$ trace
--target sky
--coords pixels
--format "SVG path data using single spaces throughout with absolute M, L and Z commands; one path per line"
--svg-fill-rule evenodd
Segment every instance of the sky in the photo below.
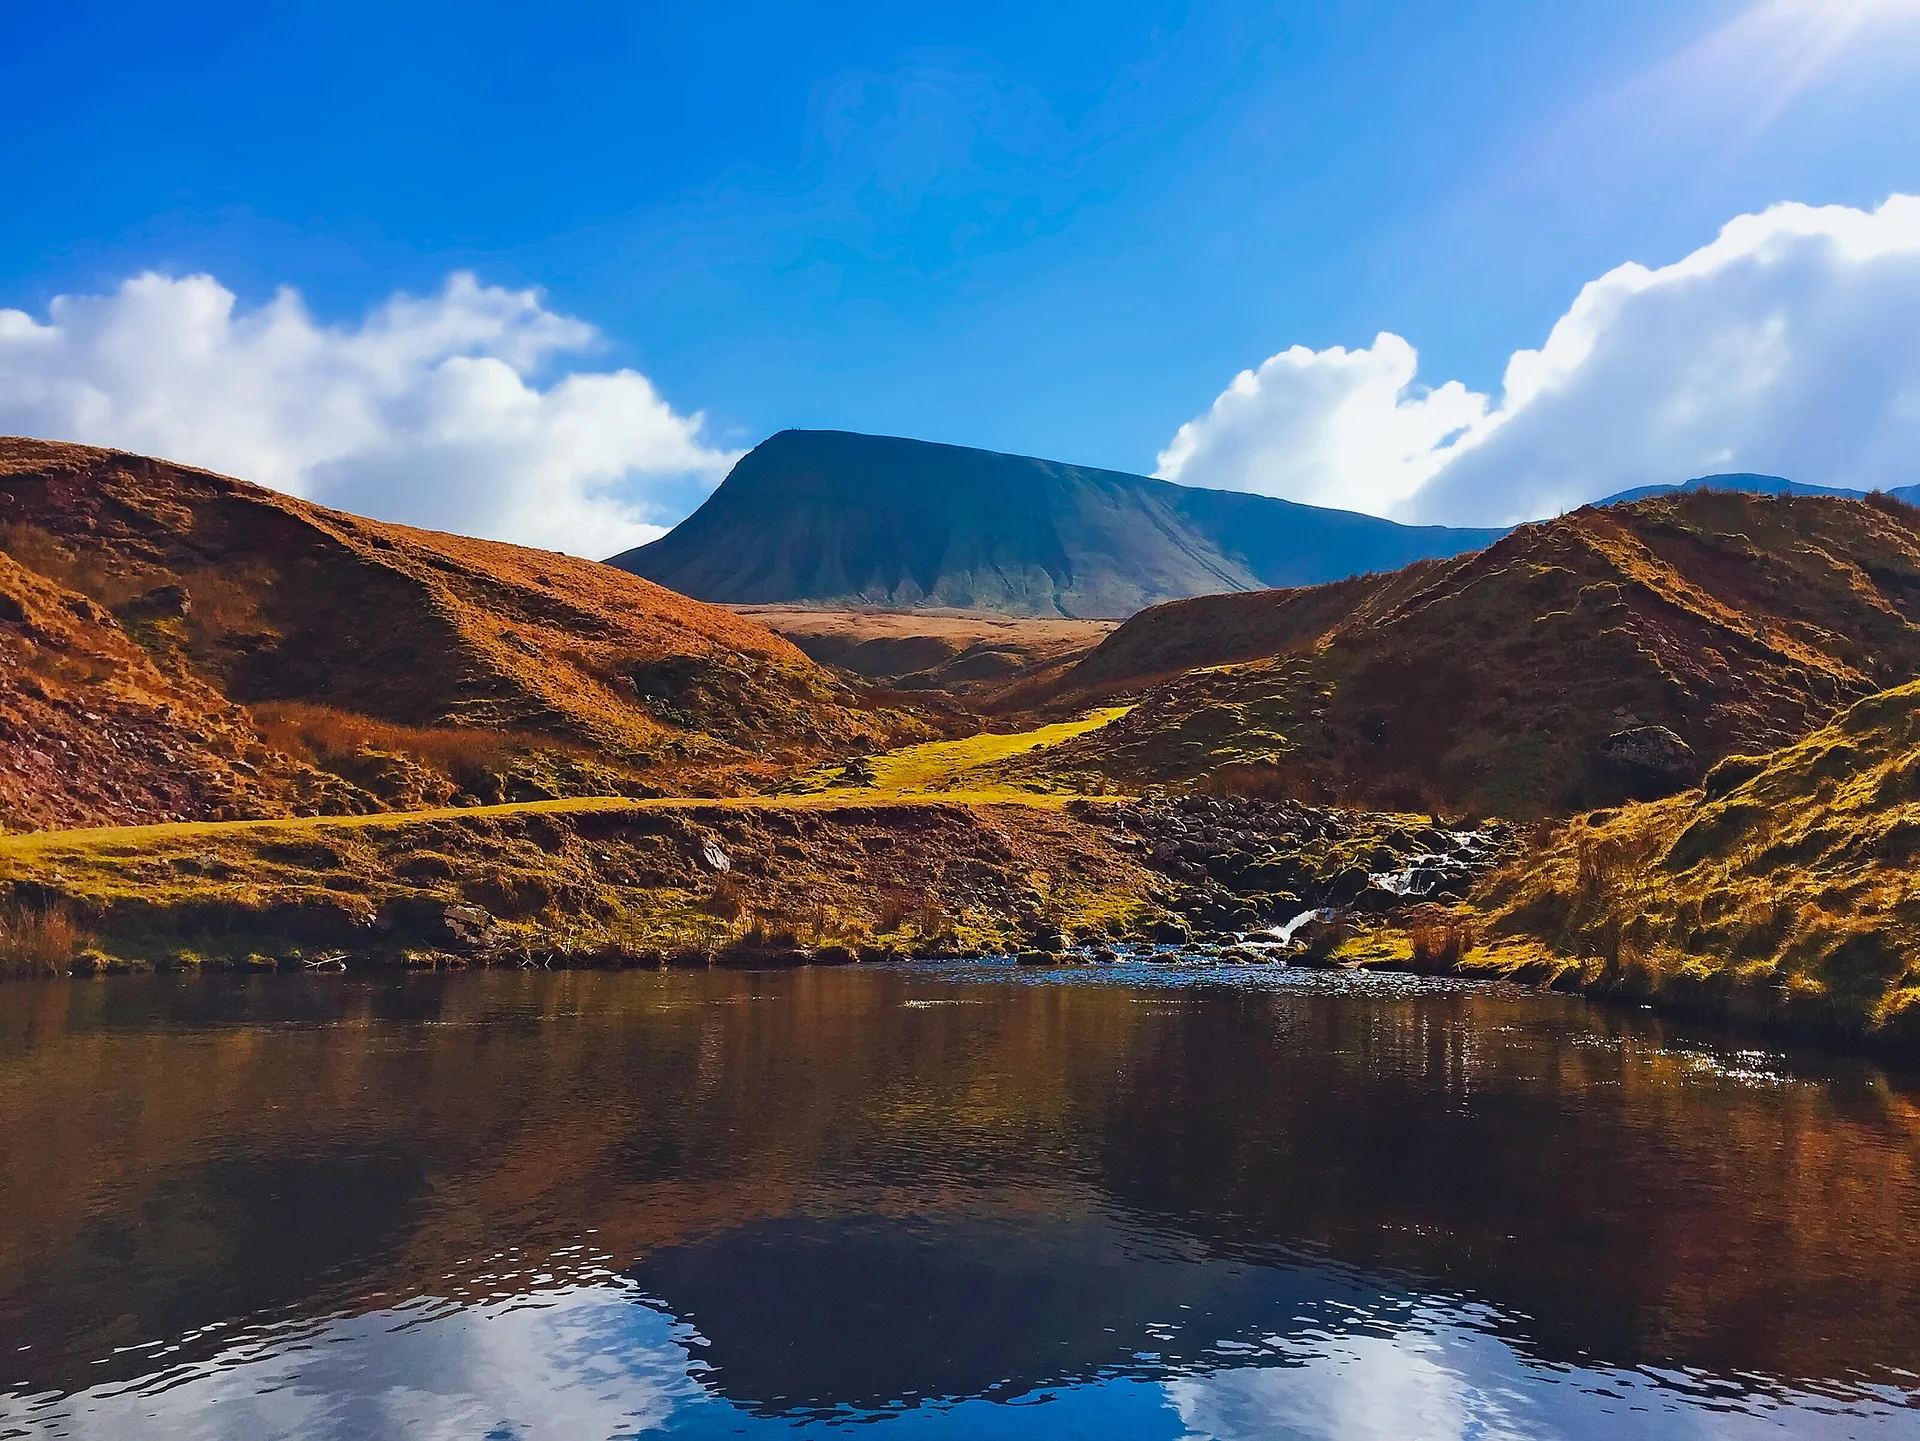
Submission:
M 221 469 L 352 510 L 590 555 L 655 536 L 699 502 L 743 450 L 786 426 L 840 428 L 982 446 L 1426 521 L 1510 523 L 1637 484 L 1743 469 L 1858 487 L 1920 483 L 1920 200 L 1920 0 L 1467 0 L 1454 4 L 1134 0 L 888 4 L 319 4 L 152 6 L 75 1 L 11 14 L 0 120 L 0 430 L 109 444 Z

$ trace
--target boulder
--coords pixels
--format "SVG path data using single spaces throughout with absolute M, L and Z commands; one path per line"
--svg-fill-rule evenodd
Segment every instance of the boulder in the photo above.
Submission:
M 191 602 L 187 591 L 180 585 L 170 584 L 157 587 L 127 603 L 124 610 L 133 615 L 144 617 L 185 616 L 191 611 Z
M 496 918 L 479 906 L 419 898 L 392 903 L 383 915 L 393 928 L 402 930 L 431 944 L 457 954 L 469 954 L 497 949 L 507 939 Z
M 1700 782 L 1703 768 L 1694 750 L 1672 730 L 1664 726 L 1648 725 L 1615 732 L 1597 744 L 1596 755 L 1601 766 L 1630 799 L 1654 799 L 1686 789 Z
M 1165 945 L 1176 945 L 1188 943 L 1192 937 L 1192 930 L 1186 922 L 1176 917 L 1168 916 L 1153 923 L 1146 933 L 1153 942 Z

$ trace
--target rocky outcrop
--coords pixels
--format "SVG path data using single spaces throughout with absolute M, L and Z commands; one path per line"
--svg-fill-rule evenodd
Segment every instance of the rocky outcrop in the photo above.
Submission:
M 1137 853 L 1145 864 L 1179 884 L 1171 908 L 1191 930 L 1210 934 L 1243 933 L 1276 926 L 1311 910 L 1380 915 L 1413 903 L 1461 899 L 1477 876 L 1503 854 L 1513 833 L 1501 822 L 1454 831 L 1417 816 L 1315 807 L 1297 803 L 1190 795 L 1177 798 L 1073 807 L 1077 813 L 1111 829 L 1115 846 Z

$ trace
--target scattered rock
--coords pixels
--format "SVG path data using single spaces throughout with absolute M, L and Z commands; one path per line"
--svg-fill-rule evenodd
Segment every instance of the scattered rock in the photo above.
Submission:
M 726 873 L 732 870 L 732 861 L 726 851 L 713 839 L 702 840 L 699 850 L 700 861 L 706 868 L 717 873 Z

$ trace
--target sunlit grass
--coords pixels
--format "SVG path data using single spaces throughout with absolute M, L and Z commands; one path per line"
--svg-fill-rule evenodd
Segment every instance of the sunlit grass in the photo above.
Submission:
M 596 797 L 360 814 L 218 822 L 185 822 L 0 836 L 0 858 L 123 851 L 131 855 L 148 845 L 262 832 L 296 836 L 335 831 L 387 830 L 455 819 L 544 814 L 575 815 L 673 810 L 728 810 L 829 809 L 859 806 L 897 798 L 961 805 L 1008 803 L 1058 810 L 1073 798 L 1072 794 L 963 783 L 965 777 L 997 761 L 1059 743 L 1103 726 L 1125 713 L 1128 707 L 1109 707 L 1081 719 L 1010 734 L 985 734 L 963 740 L 910 746 L 869 759 L 873 784 L 783 794 L 720 798 L 658 798 Z
M 1007 759 L 1052 747 L 1103 728 L 1132 709 L 1124 705 L 1098 709 L 1079 719 L 1012 733 L 985 733 L 959 740 L 932 742 L 902 748 L 870 758 L 863 763 L 864 780 L 859 789 L 891 795 L 954 794 L 968 777 Z M 1003 784 L 975 784 L 966 788 L 969 794 L 1021 801 L 1046 798 L 1046 793 Z

